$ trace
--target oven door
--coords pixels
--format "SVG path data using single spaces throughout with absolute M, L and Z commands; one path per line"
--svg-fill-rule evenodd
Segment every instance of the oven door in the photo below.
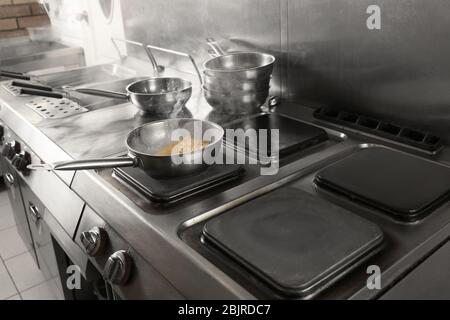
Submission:
M 37 264 L 36 252 L 34 247 L 28 220 L 26 211 L 25 210 L 20 185 L 22 180 L 15 170 L 9 162 L 3 158 L 4 174 L 4 181 L 7 188 L 7 191 L 10 203 L 12 209 L 18 232 L 25 244 L 30 253 L 33 257 Z
M 25 183 L 21 184 L 21 189 L 30 227 L 32 237 L 36 251 L 39 267 L 44 276 L 47 281 L 53 281 L 54 285 L 49 287 L 52 289 L 52 293 L 55 299 L 62 300 L 64 299 L 63 291 L 53 244 L 52 237 L 50 230 L 44 219 L 45 215 L 50 213 L 46 210 L 44 206 L 28 186 Z

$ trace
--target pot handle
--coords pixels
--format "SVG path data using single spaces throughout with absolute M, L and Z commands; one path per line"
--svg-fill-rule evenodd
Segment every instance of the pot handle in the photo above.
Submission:
M 62 94 L 48 91 L 38 90 L 25 88 L 21 88 L 20 90 L 20 94 L 31 95 L 45 97 L 60 99 L 62 99 L 66 97 Z
M 110 168 L 133 167 L 137 167 L 137 159 L 129 157 L 121 157 L 119 158 L 93 159 L 85 160 L 79 160 L 63 162 L 59 162 L 52 164 L 30 164 L 27 168 L 31 170 L 58 171 L 71 171 L 86 170 L 103 169 Z
M 15 73 L 3 72 L 5 71 L 0 71 L 0 77 L 3 77 L 15 79 L 28 81 L 31 80 L 31 77 Z
M 24 82 L 16 81 L 12 81 L 11 84 L 12 86 L 17 87 L 31 89 L 39 90 L 43 91 L 47 91 L 49 92 L 53 91 L 53 88 L 48 86 L 38 85 L 33 84 Z
M 94 89 L 78 88 L 80 89 L 74 89 L 73 91 L 84 94 L 88 95 L 104 97 L 109 98 L 117 99 L 128 100 L 128 95 L 124 93 L 115 92 L 111 91 Z
M 221 56 L 225 55 L 225 53 L 224 51 L 214 38 L 210 37 L 206 39 L 206 41 L 208 45 L 212 50 L 214 52 L 215 56 Z

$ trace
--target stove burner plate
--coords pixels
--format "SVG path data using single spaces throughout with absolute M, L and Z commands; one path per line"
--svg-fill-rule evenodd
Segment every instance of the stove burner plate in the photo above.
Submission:
M 375 148 L 364 149 L 321 171 L 316 177 L 315 181 L 318 186 L 350 197 L 363 202 L 378 209 L 385 211 L 400 220 L 411 222 L 419 220 L 450 198 L 450 169 L 436 163 L 381 147 Z
M 244 168 L 239 165 L 214 165 L 201 172 L 181 177 L 166 179 L 155 179 L 146 174 L 145 171 L 138 168 L 122 168 L 114 169 L 114 175 L 120 180 L 134 188 L 152 201 L 159 203 L 173 203 L 193 196 L 237 179 L 241 177 L 244 173 Z
M 283 295 L 308 298 L 317 294 L 375 253 L 383 238 L 383 233 L 377 226 L 341 208 L 314 197 L 292 185 L 280 189 L 231 210 L 207 222 L 203 230 L 205 245 L 211 244 L 227 254 Z
M 328 140 L 328 134 L 322 129 L 284 116 L 273 113 L 271 114 L 264 114 L 228 125 L 225 129 L 257 129 L 255 130 L 264 129 L 268 130 L 273 129 L 280 129 L 280 145 L 279 156 L 282 157 L 296 151 L 301 151 Z M 273 160 L 273 156 L 270 151 L 266 160 L 264 156 L 260 155 L 260 151 L 257 146 L 250 146 L 247 142 L 244 146 L 235 141 L 226 141 L 227 144 L 236 149 L 242 151 L 248 155 L 259 160 L 266 162 Z M 270 141 L 268 145 L 270 148 Z

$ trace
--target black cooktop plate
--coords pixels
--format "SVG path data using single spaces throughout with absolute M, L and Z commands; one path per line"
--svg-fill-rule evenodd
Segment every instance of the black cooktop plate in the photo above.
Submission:
M 334 282 L 371 255 L 383 239 L 383 233 L 377 226 L 339 207 L 335 206 L 292 186 L 287 186 L 231 210 L 207 222 L 203 230 L 205 245 L 212 245 L 237 261 L 282 295 L 304 298 L 316 294 Z
M 178 177 L 167 179 L 155 179 L 148 175 L 142 170 L 138 168 L 124 168 L 114 169 L 114 175 L 126 184 L 135 189 L 154 202 L 163 203 L 173 203 L 212 189 L 240 178 L 244 173 L 244 168 L 239 165 L 213 165 L 203 171 L 186 176 Z
M 315 182 L 320 187 L 340 193 L 384 211 L 398 219 L 411 222 L 416 221 L 430 213 L 450 197 L 450 169 L 439 164 L 385 148 L 373 148 L 363 149 L 321 171 L 316 177 Z
M 279 129 L 279 145 L 280 143 L 279 152 L 280 157 L 296 151 L 301 151 L 325 141 L 328 140 L 328 134 L 322 129 L 290 118 L 277 114 L 274 113 L 270 114 L 265 114 L 255 117 L 246 119 L 229 125 L 225 129 L 257 129 L 255 130 L 264 129 L 268 130 L 275 129 Z M 259 156 L 259 151 L 258 146 L 249 145 L 248 141 L 246 141 L 246 145 L 241 145 L 236 141 L 226 141 L 235 147 Z M 272 156 L 272 152 L 270 149 L 267 156 Z M 270 141 L 267 142 L 268 146 L 271 146 Z M 268 136 L 270 139 L 270 134 Z

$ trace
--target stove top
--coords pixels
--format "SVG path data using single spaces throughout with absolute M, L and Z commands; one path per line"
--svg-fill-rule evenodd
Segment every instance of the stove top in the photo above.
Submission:
M 272 290 L 283 297 L 307 298 L 316 295 L 374 254 L 383 240 L 383 232 L 374 224 L 341 208 L 319 199 L 299 189 L 294 185 L 290 185 L 230 210 L 206 223 L 202 229 L 204 246 L 217 248 L 218 254 L 230 258 L 250 273 L 246 281 L 250 281 L 254 277 L 266 284 Z
M 449 199 L 450 195 L 450 169 L 436 163 L 385 148 L 363 149 L 352 155 L 334 164 L 318 173 L 314 182 L 320 187 L 349 197 L 353 200 L 359 201 L 376 208 L 402 221 L 413 222 L 420 220 Z
M 124 183 L 129 187 L 137 191 L 153 202 L 164 204 L 172 204 L 218 187 L 235 180 L 243 176 L 245 171 L 243 167 L 239 165 L 214 165 L 201 172 L 185 176 L 167 179 L 156 179 L 149 176 L 142 170 L 138 168 L 122 168 L 114 169 L 113 173 L 114 177 Z
M 268 130 L 275 129 L 279 129 L 279 154 L 280 158 L 297 151 L 302 151 L 328 140 L 328 136 L 325 130 L 278 114 L 273 113 L 271 114 L 265 114 L 235 122 L 224 127 L 227 129 L 245 129 L 243 130 L 253 129 L 257 130 L 264 129 Z M 258 146 L 249 145 L 248 140 L 244 146 L 237 141 L 231 141 L 225 140 L 226 145 L 245 153 L 248 156 L 263 162 L 269 162 L 275 159 L 270 149 L 269 152 L 260 152 Z M 267 144 L 270 146 L 270 139 Z

